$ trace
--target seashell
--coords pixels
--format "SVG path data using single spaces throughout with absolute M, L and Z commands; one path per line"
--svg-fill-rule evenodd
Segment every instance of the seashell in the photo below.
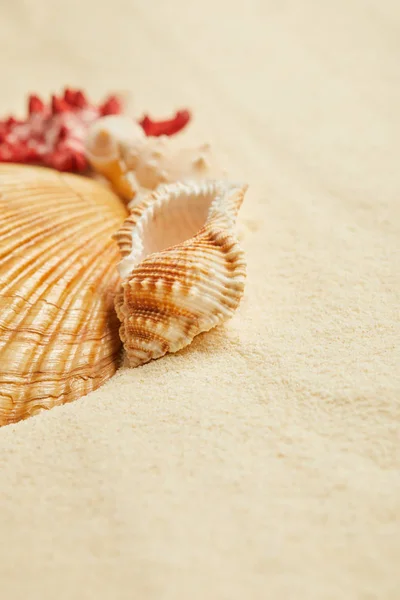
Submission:
M 139 124 L 127 117 L 108 116 L 97 120 L 95 124 L 90 128 L 86 143 L 86 156 L 94 169 L 109 180 L 115 190 L 124 200 L 129 201 L 137 192 L 139 187 L 135 177 L 128 174 L 126 166 L 122 159 L 122 148 L 130 148 L 132 162 L 139 153 L 146 140 L 146 136 Z
M 120 343 L 118 332 L 119 323 L 114 310 L 114 293 L 121 282 L 116 268 L 119 258 L 118 246 L 111 237 L 126 218 L 126 209 L 114 193 L 90 179 L 43 168 L 2 163 L 0 172 L 0 425 L 18 421 L 45 409 L 76 399 L 95 389 L 112 376 L 118 366 Z
M 129 365 L 134 367 L 160 357 L 169 352 L 175 352 L 190 344 L 196 335 L 209 330 L 232 316 L 238 306 L 244 290 L 245 274 L 244 255 L 235 236 L 234 226 L 247 186 L 219 181 L 205 181 L 170 184 L 162 186 L 137 205 L 114 237 L 118 242 L 122 258 L 119 268 L 122 284 L 115 303 L 117 314 L 121 322 L 120 335 L 125 348 Z
M 86 150 L 89 161 L 94 169 L 109 179 L 115 189 L 127 202 L 142 196 L 140 189 L 155 190 L 158 185 L 185 180 L 197 180 L 219 178 L 227 173 L 217 162 L 210 144 L 203 144 L 192 149 L 183 147 L 180 136 L 170 138 L 166 136 L 156 137 L 146 137 L 138 124 L 122 116 L 109 116 L 100 119 L 90 128 L 86 142 Z

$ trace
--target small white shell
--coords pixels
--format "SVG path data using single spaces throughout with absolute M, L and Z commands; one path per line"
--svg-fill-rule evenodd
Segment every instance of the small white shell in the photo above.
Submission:
M 135 176 L 127 172 L 127 168 L 122 159 L 122 155 L 129 153 L 133 162 L 134 156 L 138 155 L 145 141 L 146 137 L 140 125 L 128 117 L 112 115 L 97 120 L 90 128 L 86 141 L 86 151 L 87 157 L 94 169 L 109 180 L 117 193 L 126 201 L 131 200 L 138 190 L 138 186 Z
M 164 185 L 156 192 L 151 193 L 137 206 L 114 237 L 117 241 L 123 258 L 119 266 L 122 282 L 121 289 L 116 298 L 116 310 L 121 323 L 120 335 L 124 344 L 130 366 L 137 366 L 170 352 L 175 352 L 190 344 L 195 336 L 212 328 L 232 316 L 238 305 L 244 291 L 245 273 L 244 255 L 235 236 L 234 225 L 247 186 L 219 181 L 204 181 Z
M 108 116 L 100 119 L 90 128 L 86 143 L 86 152 L 92 167 L 107 178 L 117 192 L 129 203 L 134 197 L 136 203 L 143 195 L 142 191 L 154 190 L 161 184 L 179 181 L 209 179 L 223 177 L 226 173 L 217 162 L 209 143 L 193 148 L 182 147 L 182 137 L 146 137 L 140 126 L 124 116 Z

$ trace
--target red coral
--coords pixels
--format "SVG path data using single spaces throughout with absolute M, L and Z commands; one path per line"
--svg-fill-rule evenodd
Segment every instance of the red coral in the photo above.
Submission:
M 0 161 L 38 164 L 54 168 L 61 171 L 71 171 L 84 172 L 88 167 L 84 147 L 84 137 L 89 126 L 103 114 L 117 114 L 123 111 L 118 97 L 110 96 L 102 105 L 98 106 L 90 103 L 82 91 L 67 88 L 62 96 L 52 96 L 50 103 L 46 105 L 37 95 L 31 95 L 28 100 L 28 115 L 26 120 L 18 121 L 12 117 L 0 123 Z
M 37 95 L 31 95 L 28 100 L 28 117 L 24 120 L 18 120 L 12 117 L 0 122 L 0 161 L 37 164 L 47 166 L 62 171 L 84 172 L 88 167 L 84 146 L 85 135 L 92 123 L 102 116 L 122 113 L 123 107 L 118 96 L 111 96 L 98 106 L 90 103 L 82 91 L 67 88 L 62 96 L 52 96 L 50 103 L 46 105 Z M 190 116 L 188 111 L 178 111 L 172 120 L 154 122 L 147 115 L 140 122 L 146 134 L 152 136 L 171 135 L 179 131 L 188 123 Z
M 40 113 L 44 112 L 45 108 L 45 106 L 38 96 L 35 95 L 31 95 L 28 100 L 28 111 L 30 116 L 34 113 Z
M 182 110 L 177 112 L 172 119 L 161 121 L 154 121 L 146 114 L 140 122 L 140 123 L 147 136 L 173 135 L 183 129 L 189 121 L 191 117 L 189 111 L 185 110 Z
M 100 111 L 103 116 L 109 115 L 120 114 L 122 111 L 122 105 L 120 101 L 116 96 L 112 96 L 105 102 L 100 106 Z

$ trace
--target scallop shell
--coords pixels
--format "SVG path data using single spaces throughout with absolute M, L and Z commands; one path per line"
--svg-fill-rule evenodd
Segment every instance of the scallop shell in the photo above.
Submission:
M 185 180 L 198 180 L 218 178 L 225 176 L 226 172 L 217 161 L 210 144 L 205 143 L 189 149 L 182 144 L 182 136 L 171 137 L 146 137 L 141 127 L 132 120 L 120 115 L 102 117 L 91 126 L 86 141 L 86 150 L 88 158 L 93 168 L 108 179 L 118 194 L 128 202 L 141 197 L 144 190 L 154 190 L 161 184 Z
M 245 264 L 244 255 L 235 236 L 234 226 L 247 186 L 219 181 L 166 184 L 137 205 L 115 237 L 119 245 L 122 257 L 119 268 L 122 279 L 121 289 L 116 297 L 116 311 L 121 322 L 120 335 L 126 351 L 128 364 L 133 367 L 181 349 L 190 344 L 196 335 L 209 330 L 232 316 L 238 306 L 244 290 L 245 276 Z
M 0 172 L 0 425 L 18 421 L 45 409 L 76 399 L 97 388 L 114 373 L 118 365 L 120 346 L 118 331 L 119 324 L 113 307 L 115 291 L 121 282 L 116 268 L 119 258 L 118 247 L 111 237 L 122 223 L 127 213 L 120 200 L 110 191 L 90 179 L 36 167 L 1 164 Z

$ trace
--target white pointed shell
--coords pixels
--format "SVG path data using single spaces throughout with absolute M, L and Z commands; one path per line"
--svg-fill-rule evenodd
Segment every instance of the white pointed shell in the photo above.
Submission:
M 150 195 L 136 207 L 115 236 L 123 258 L 119 266 L 122 282 L 121 290 L 116 298 L 116 310 L 121 323 L 120 335 L 124 344 L 130 366 L 137 366 L 170 352 L 175 352 L 190 344 L 195 336 L 212 328 L 233 315 L 243 294 L 245 278 L 245 263 L 243 253 L 235 236 L 234 223 L 247 187 L 219 181 L 168 184 Z
M 120 346 L 118 331 L 119 324 L 114 311 L 114 293 L 120 282 L 116 267 L 118 261 L 118 247 L 111 237 L 126 217 L 126 211 L 119 199 L 111 192 L 88 178 L 66 174 L 43 168 L 2 164 L 0 168 L 0 425 L 18 421 L 46 408 L 76 399 L 97 388 L 114 373 L 118 365 Z
M 86 142 L 87 155 L 93 168 L 108 179 L 116 190 L 128 203 L 143 190 L 155 190 L 158 185 L 180 181 L 209 179 L 223 177 L 226 172 L 217 161 L 210 144 L 202 144 L 192 148 L 183 147 L 181 136 L 146 137 L 140 126 L 123 116 L 109 116 L 99 119 L 89 130 Z

